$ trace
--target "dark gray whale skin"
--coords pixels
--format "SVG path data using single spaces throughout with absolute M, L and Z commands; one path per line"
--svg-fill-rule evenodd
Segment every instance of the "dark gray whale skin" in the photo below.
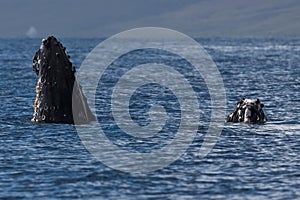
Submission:
M 227 117 L 225 122 L 231 122 L 235 123 L 239 122 L 250 123 L 258 123 L 256 124 L 264 123 L 268 120 L 263 110 L 264 104 L 261 103 L 259 99 L 247 99 L 243 98 L 238 102 L 236 107 L 234 111 L 229 115 Z
M 82 92 L 81 88 L 76 80 L 75 72 L 75 68 L 72 64 L 63 46 L 54 36 L 51 36 L 46 39 L 43 39 L 40 49 L 36 53 L 33 59 L 33 69 L 38 76 L 38 81 L 36 87 L 36 99 L 34 103 L 34 113 L 31 122 L 54 123 L 62 123 L 73 124 L 74 122 L 84 124 L 96 119 L 89 107 L 86 99 Z M 76 108 L 76 113 L 72 112 L 72 106 Z

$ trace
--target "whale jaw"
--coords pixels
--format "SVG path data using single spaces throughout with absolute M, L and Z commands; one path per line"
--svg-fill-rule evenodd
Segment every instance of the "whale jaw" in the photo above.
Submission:
M 238 122 L 251 123 L 263 123 L 267 121 L 267 119 L 265 115 L 263 110 L 264 104 L 261 103 L 259 99 L 247 99 L 243 98 L 238 102 L 236 107 L 234 111 L 229 115 L 228 116 L 227 115 L 226 122 L 232 122 L 236 123 Z
M 43 39 L 40 49 L 36 53 L 33 59 L 33 69 L 38 76 L 38 81 L 36 87 L 36 98 L 34 104 L 34 113 L 31 122 L 58 123 L 63 123 L 74 124 L 74 117 L 78 123 L 87 123 L 96 119 L 90 110 L 87 103 L 86 99 L 83 94 L 79 85 L 76 80 L 75 73 L 75 67 L 73 67 L 63 45 L 53 36 L 51 36 L 47 39 Z M 77 105 L 76 113 L 72 113 L 72 105 Z

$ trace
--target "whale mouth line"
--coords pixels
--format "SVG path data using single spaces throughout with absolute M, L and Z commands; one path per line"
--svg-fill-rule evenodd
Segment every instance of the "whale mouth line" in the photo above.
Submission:
M 231 122 L 235 123 L 239 122 L 250 123 L 263 123 L 267 121 L 269 119 L 267 119 L 263 110 L 264 104 L 261 103 L 259 99 L 250 99 L 242 98 L 237 104 L 236 108 L 235 109 L 231 114 L 227 116 L 226 121 L 227 122 Z
M 36 88 L 36 98 L 34 104 L 34 113 L 31 122 L 58 123 L 66 123 L 73 124 L 75 118 L 77 123 L 87 123 L 96 119 L 88 106 L 87 101 L 81 90 L 81 87 L 77 81 L 75 73 L 76 72 L 75 68 L 70 60 L 70 56 L 67 54 L 66 49 L 54 36 L 51 36 L 46 39 L 43 39 L 40 47 L 33 57 L 33 70 L 38 77 Z M 73 106 L 76 106 L 76 112 L 73 113 Z

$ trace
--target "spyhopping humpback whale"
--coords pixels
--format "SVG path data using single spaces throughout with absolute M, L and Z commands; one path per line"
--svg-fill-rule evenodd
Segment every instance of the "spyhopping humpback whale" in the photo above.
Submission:
M 38 81 L 36 87 L 36 98 L 34 104 L 34 113 L 31 122 L 58 123 L 67 123 L 71 124 L 75 121 L 78 123 L 87 123 L 96 119 L 90 110 L 85 97 L 82 92 L 81 88 L 75 78 L 75 68 L 70 61 L 65 48 L 54 36 L 51 36 L 47 39 L 43 39 L 40 48 L 36 53 L 33 59 L 33 69 L 38 76 Z M 72 105 L 76 107 L 76 113 L 72 113 Z
M 263 123 L 267 121 L 267 119 L 262 108 L 264 107 L 264 104 L 261 103 L 259 99 L 247 99 L 243 98 L 238 102 L 236 107 L 234 111 L 229 115 L 227 117 L 226 122 L 235 122 L 254 123 Z

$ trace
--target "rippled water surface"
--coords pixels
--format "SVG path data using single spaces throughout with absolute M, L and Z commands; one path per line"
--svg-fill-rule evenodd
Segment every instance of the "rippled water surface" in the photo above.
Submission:
M 40 199 L 44 197 L 72 199 L 76 198 L 115 199 L 156 198 L 187 199 L 292 199 L 300 198 L 300 92 L 300 39 L 218 39 L 202 39 L 198 40 L 213 58 L 223 78 L 226 92 L 227 115 L 233 110 L 236 103 L 241 97 L 260 98 L 265 105 L 265 112 L 270 121 L 263 125 L 225 124 L 220 139 L 208 156 L 201 158 L 197 155 L 208 127 L 210 112 L 210 97 L 203 80 L 198 81 L 199 85 L 194 85 L 202 106 L 199 130 L 193 142 L 184 154 L 170 165 L 156 171 L 138 175 L 133 175 L 112 169 L 103 164 L 91 155 L 82 143 L 80 138 L 73 125 L 55 124 L 34 124 L 30 122 L 33 112 L 33 104 L 35 97 L 35 86 L 37 79 L 32 69 L 32 58 L 40 43 L 40 39 L 0 39 L 0 84 L 1 88 L 0 135 L 0 199 L 15 198 Z M 178 127 L 174 125 L 166 126 L 166 131 L 153 141 L 137 141 L 119 132 L 109 119 L 104 118 L 106 134 L 111 141 L 130 151 L 148 152 L 150 148 L 158 149 L 167 144 L 174 136 Z M 73 62 L 78 68 L 89 51 L 97 45 L 100 39 L 61 39 L 62 43 L 66 46 Z M 154 96 L 156 102 L 168 102 L 162 105 L 168 106 L 174 121 L 180 117 L 180 107 L 170 91 L 163 96 Z M 147 104 L 138 97 L 132 99 L 133 105 L 139 108 L 132 113 L 142 125 L 147 125 Z M 149 96 L 155 92 L 168 89 L 147 85 L 136 92 L 149 92 Z M 168 57 L 170 63 L 175 65 L 179 61 L 168 55 L 159 55 Z M 99 103 L 96 107 L 101 118 L 101 109 L 106 109 Z M 133 62 L 135 54 L 123 62 Z M 193 49 L 184 49 L 193 55 Z M 97 90 L 101 94 L 101 83 Z M 189 68 L 182 67 L 183 72 Z M 145 59 L 151 59 L 151 55 Z M 161 52 L 150 52 L 154 54 Z

